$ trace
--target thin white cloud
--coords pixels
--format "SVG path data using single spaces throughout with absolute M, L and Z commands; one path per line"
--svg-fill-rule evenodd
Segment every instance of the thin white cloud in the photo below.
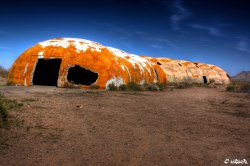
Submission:
M 191 27 L 195 29 L 201 30 L 205 30 L 206 31 L 210 34 L 214 36 L 218 36 L 219 37 L 223 36 L 223 35 L 220 30 L 219 28 L 207 26 L 202 25 L 198 24 L 191 24 Z
M 239 41 L 235 47 L 235 49 L 236 49 L 243 52 L 248 53 L 250 54 L 250 47 L 249 43 L 243 40 L 242 40 L 240 41 Z
M 163 47 L 162 46 L 153 44 L 153 45 L 150 46 L 157 49 L 162 49 Z
M 163 38 L 157 37 L 153 37 L 148 35 L 147 33 L 139 31 L 134 32 L 142 39 L 151 41 L 159 43 L 162 43 L 168 46 L 173 48 L 177 49 L 180 48 L 171 41 Z
M 174 0 L 173 6 L 171 10 L 173 10 L 173 13 L 170 18 L 171 22 L 171 27 L 172 25 L 173 30 L 180 30 L 180 23 L 184 20 L 188 18 L 190 15 L 191 17 L 191 12 L 186 9 L 182 4 L 182 1 L 180 0 Z
M 177 49 L 179 48 L 179 47 L 169 40 L 161 38 L 150 38 L 152 39 L 149 39 L 157 42 L 161 42 L 169 46 L 170 47 Z
M 98 23 L 92 22 L 97 25 L 102 26 L 108 27 L 114 31 L 123 35 L 123 37 L 119 38 L 122 40 L 128 38 L 132 38 L 137 37 L 141 39 L 146 40 L 153 42 L 156 42 L 152 45 L 157 46 L 166 45 L 169 47 L 173 48 L 178 49 L 179 47 L 175 45 L 172 41 L 162 38 L 157 37 L 153 37 L 147 33 L 143 31 L 136 30 L 136 31 L 129 29 L 119 27 L 113 24 L 105 23 Z

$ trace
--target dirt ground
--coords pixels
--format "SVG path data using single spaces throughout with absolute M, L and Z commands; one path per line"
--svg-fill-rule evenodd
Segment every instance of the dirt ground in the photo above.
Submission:
M 202 88 L 197 87 L 184 89 L 165 90 L 161 92 L 125 92 L 87 91 L 76 89 L 65 89 L 53 87 L 36 86 L 32 87 L 0 87 L 0 92 L 6 96 L 24 103 L 24 106 L 19 109 L 11 111 L 12 119 L 15 119 L 10 129 L 0 129 L 0 165 L 105 165 L 109 166 L 116 165 L 137 165 L 141 166 L 152 165 L 224 165 L 224 159 L 246 159 L 250 164 L 250 94 L 224 92 L 222 89 Z

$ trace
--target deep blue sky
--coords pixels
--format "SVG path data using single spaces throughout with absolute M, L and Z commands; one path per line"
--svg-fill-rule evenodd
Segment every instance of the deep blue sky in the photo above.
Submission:
M 123 50 L 129 53 L 140 55 L 147 55 L 155 57 L 163 57 L 208 63 L 217 65 L 221 67 L 233 76 L 243 70 L 250 70 L 250 0 L 82 0 L 84 1 L 76 0 L 14 0 L 2 0 L 0 3 L 0 65 L 6 68 L 10 68 L 15 59 L 24 51 L 38 42 L 57 37 L 71 37 L 82 38 L 95 41 L 107 46 L 115 47 Z

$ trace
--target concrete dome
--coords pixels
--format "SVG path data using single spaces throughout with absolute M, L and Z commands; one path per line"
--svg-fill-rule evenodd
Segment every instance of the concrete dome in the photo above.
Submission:
M 9 73 L 8 80 L 16 85 L 23 85 L 27 86 L 32 85 L 51 85 L 61 87 L 66 87 L 70 81 L 81 85 L 81 87 L 88 87 L 91 85 L 98 85 L 103 89 L 108 88 L 108 85 L 112 83 L 118 86 L 122 84 L 126 84 L 130 82 L 134 82 L 138 84 L 158 82 L 164 83 L 173 82 L 183 82 L 187 81 L 205 83 L 212 79 L 221 84 L 226 84 L 230 82 L 228 75 L 223 70 L 216 66 L 184 61 L 173 60 L 166 58 L 155 58 L 133 55 L 135 54 L 129 54 L 116 48 L 106 47 L 98 43 L 91 41 L 82 39 L 70 38 L 57 38 L 38 43 L 24 52 L 24 53 L 19 56 L 11 68 Z

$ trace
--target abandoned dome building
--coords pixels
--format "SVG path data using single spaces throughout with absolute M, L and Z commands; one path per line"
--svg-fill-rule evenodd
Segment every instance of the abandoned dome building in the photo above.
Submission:
M 87 88 L 93 85 L 97 85 L 103 89 L 108 89 L 110 84 L 117 86 L 131 82 L 139 84 L 160 82 L 161 83 L 176 83 L 181 82 L 208 83 L 213 81 L 218 84 L 226 84 L 230 83 L 230 78 L 224 70 L 214 65 L 190 62 L 181 60 L 174 60 L 167 58 L 156 58 L 144 56 L 138 56 L 133 54 L 129 54 L 116 48 L 106 47 L 98 43 L 91 41 L 82 39 L 70 38 L 57 38 L 41 42 L 28 49 L 16 59 L 11 68 L 8 77 L 8 81 L 15 85 L 22 85 L 26 86 L 35 85 L 45 85 L 61 87 L 67 87 L 71 81 L 83 88 Z

